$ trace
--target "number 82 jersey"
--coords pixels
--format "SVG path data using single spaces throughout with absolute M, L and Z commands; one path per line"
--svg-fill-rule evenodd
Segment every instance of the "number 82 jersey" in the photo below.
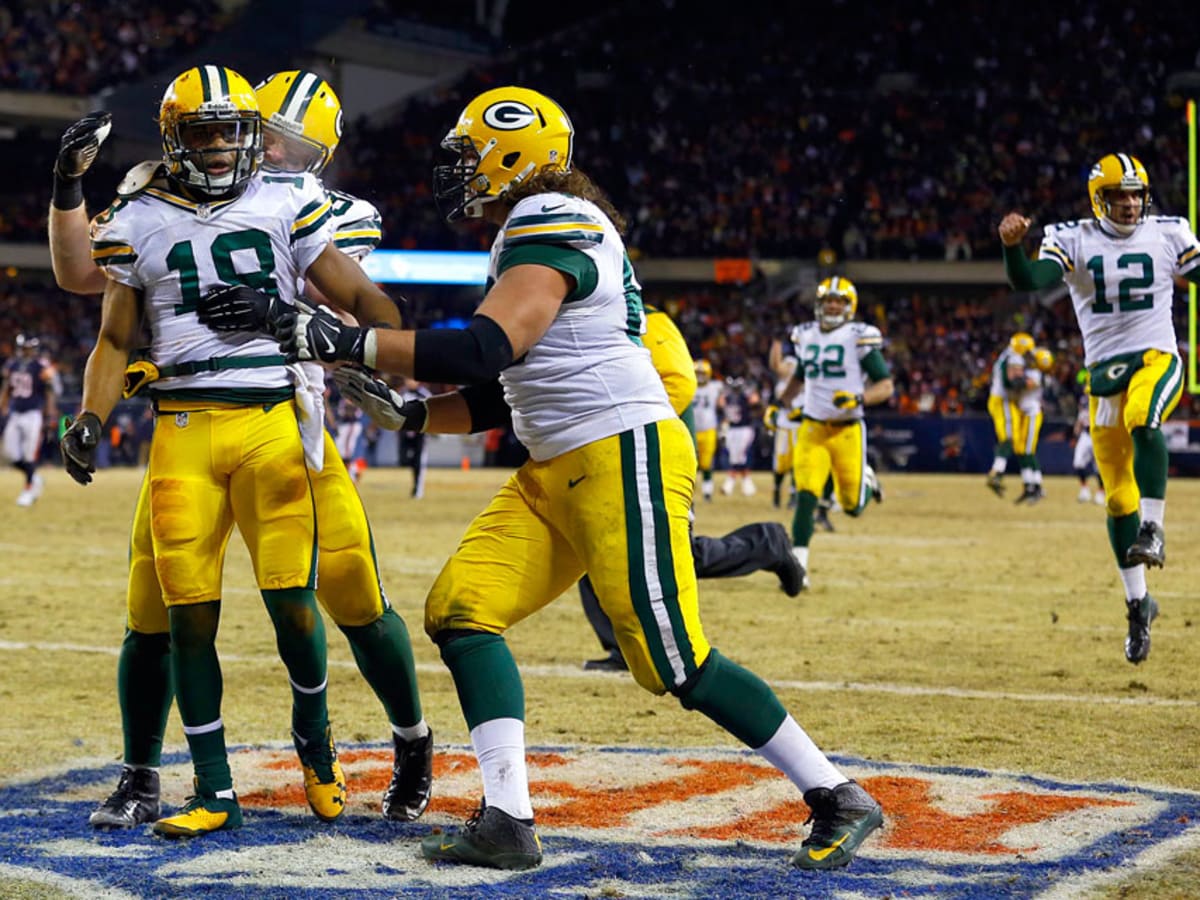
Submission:
M 834 404 L 834 395 L 843 391 L 857 396 L 863 393 L 866 376 L 875 382 L 889 377 L 888 368 L 881 354 L 882 336 L 877 327 L 856 321 L 849 321 L 829 331 L 822 330 L 816 321 L 796 326 L 790 336 L 797 364 L 794 377 L 804 379 L 804 396 L 803 407 L 805 417 L 822 421 L 850 421 L 864 418 L 862 406 L 858 403 L 848 410 Z

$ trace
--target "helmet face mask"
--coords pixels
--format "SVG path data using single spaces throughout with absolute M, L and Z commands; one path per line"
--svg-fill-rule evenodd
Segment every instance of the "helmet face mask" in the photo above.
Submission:
M 435 167 L 433 175 L 434 200 L 447 222 L 482 216 L 484 207 L 543 169 L 549 168 L 564 172 L 570 172 L 574 129 L 565 112 L 550 98 L 526 88 L 504 87 L 485 92 L 470 102 L 441 143 L 442 148 L 455 155 L 455 163 Z
M 816 318 L 821 329 L 827 331 L 837 328 L 854 318 L 857 307 L 857 289 L 848 279 L 836 276 L 824 279 L 818 286 L 815 307 Z
M 159 121 L 166 165 L 171 179 L 189 190 L 206 198 L 215 199 L 240 193 L 258 168 L 262 158 L 262 133 L 257 103 L 247 81 L 232 70 L 215 66 L 201 66 L 186 71 L 169 85 L 160 106 Z
M 315 73 L 297 70 L 274 73 L 255 88 L 264 128 L 264 167 L 272 171 L 321 173 L 331 161 L 343 133 L 344 117 L 340 101 L 330 85 Z
M 317 175 L 324 169 L 331 155 L 322 145 L 302 135 L 289 134 L 269 121 L 264 123 L 264 154 L 263 167 L 265 171 L 292 173 L 311 172 Z
M 1130 235 L 1148 215 L 1151 202 L 1149 178 L 1144 166 L 1137 158 L 1126 154 L 1111 154 L 1104 157 L 1094 165 L 1089 175 L 1088 192 L 1094 216 L 1112 230 L 1121 235 Z

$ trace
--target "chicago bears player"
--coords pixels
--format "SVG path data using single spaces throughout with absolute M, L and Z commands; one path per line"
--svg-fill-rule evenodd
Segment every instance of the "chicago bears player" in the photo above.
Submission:
M 484 803 L 462 830 L 429 835 L 421 844 L 425 858 L 504 868 L 529 868 L 542 862 L 527 780 L 523 685 L 503 632 L 548 604 L 587 571 L 636 681 L 654 693 L 672 692 L 687 709 L 698 709 L 781 769 L 803 791 L 815 824 L 792 862 L 808 870 L 846 865 L 883 818 L 878 803 L 825 757 L 761 679 L 709 647 L 700 622 L 689 526 L 697 460 L 687 428 L 674 411 L 642 340 L 644 314 L 638 282 L 621 236 L 622 219 L 596 185 L 572 165 L 574 127 L 555 101 L 526 87 L 500 87 L 473 98 L 441 144 L 455 160 L 434 170 L 435 196 L 449 221 L 479 217 L 498 229 L 490 260 L 489 289 L 468 328 L 397 331 L 350 327 L 321 310 L 278 320 L 281 345 L 290 358 L 350 362 L 436 382 L 468 385 L 458 391 L 398 406 L 387 389 L 367 379 L 363 386 L 407 426 L 435 432 L 481 432 L 509 418 L 531 457 L 478 516 L 441 572 L 426 601 L 426 625 L 453 677 L 483 778 Z
M 348 639 L 361 672 L 381 700 L 390 721 L 395 753 L 392 778 L 382 800 L 383 815 L 397 821 L 417 818 L 428 804 L 432 780 L 432 736 L 423 719 L 408 630 L 383 593 L 366 515 L 330 438 L 326 437 L 321 472 L 310 472 L 319 526 L 318 600 Z M 128 629 L 120 654 L 118 686 L 125 734 L 124 768 L 117 789 L 89 820 L 96 827 L 132 827 L 159 817 L 157 767 L 171 699 L 171 682 L 158 676 L 169 654 L 166 614 L 154 562 L 145 489 L 134 520 L 128 593 Z M 342 133 L 342 105 L 332 88 L 314 72 L 286 71 L 270 76 L 254 90 L 263 120 L 264 168 L 279 177 L 310 171 L 319 175 L 332 159 Z M 87 221 L 81 195 L 60 187 L 64 172 L 72 173 L 75 190 L 108 130 L 107 114 L 92 114 L 67 130 L 56 168 L 56 192 L 50 215 L 52 263 L 60 286 L 83 294 L 103 290 L 106 278 L 89 257 L 79 266 L 79 244 L 87 245 Z M 350 258 L 361 261 L 381 240 L 378 212 L 369 202 L 330 190 L 334 245 Z M 201 310 L 209 327 L 226 331 L 254 331 L 266 315 L 245 304 L 245 297 L 219 293 L 202 298 Z M 312 421 L 320 420 L 319 391 L 309 390 Z M 310 386 L 322 385 L 323 370 L 313 365 L 306 373 Z M 400 322 L 394 304 L 373 313 Z M 142 178 L 152 178 L 159 164 L 152 163 Z M 322 812 L 328 817 L 338 810 L 326 807 Z M 320 293 L 308 284 L 309 296 Z
M 790 338 L 798 363 L 778 401 L 786 409 L 803 389 L 802 418 L 795 445 L 793 465 L 798 494 L 793 523 L 793 552 L 807 573 L 809 544 L 813 533 L 814 512 L 828 478 L 832 474 L 839 503 L 849 516 L 861 515 L 871 497 L 878 501 L 883 498 L 874 472 L 867 462 L 863 407 L 886 402 L 894 393 L 893 381 L 881 352 L 882 336 L 877 328 L 854 320 L 858 297 L 856 287 L 846 278 L 835 276 L 823 280 L 816 289 L 816 320 L 795 327 Z
M 57 421 L 58 378 L 54 366 L 42 354 L 41 341 L 36 335 L 18 334 L 15 340 L 16 355 L 6 361 L 3 370 L 3 382 L 0 388 L 0 417 L 6 417 L 3 435 L 4 450 L 12 465 L 24 475 L 24 487 L 16 501 L 18 506 L 31 507 L 43 492 L 43 478 L 37 473 L 45 423 Z
M 1200 245 L 1185 219 L 1150 214 L 1150 180 L 1142 162 L 1127 153 L 1102 156 L 1090 170 L 1087 187 L 1093 218 L 1046 225 L 1037 261 L 1029 261 L 1022 244 L 1032 221 L 1017 211 L 1006 214 L 998 225 L 1008 279 L 1015 290 L 1030 291 L 1066 283 L 1082 336 L 1090 386 L 1089 413 L 1095 462 L 1105 487 L 1110 542 L 1125 590 L 1128 628 L 1124 657 L 1134 665 L 1146 660 L 1150 647 L 1150 628 L 1159 606 L 1147 591 L 1145 567 L 1165 564 L 1164 516 L 1169 454 L 1161 426 L 1178 404 L 1183 388 L 1183 372 L 1172 316 L 1176 275 L 1200 284 Z

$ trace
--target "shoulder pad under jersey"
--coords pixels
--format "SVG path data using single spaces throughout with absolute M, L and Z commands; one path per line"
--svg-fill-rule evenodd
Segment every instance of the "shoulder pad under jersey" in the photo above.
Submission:
M 160 177 L 165 178 L 166 172 L 161 161 L 153 160 L 147 160 L 137 164 L 128 171 L 117 187 L 117 195 L 125 200 L 135 196 Z

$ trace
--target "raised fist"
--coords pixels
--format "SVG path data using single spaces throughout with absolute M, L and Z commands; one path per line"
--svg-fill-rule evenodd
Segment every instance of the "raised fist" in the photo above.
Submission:
M 1016 212 L 1010 212 L 1003 218 L 998 227 L 999 235 L 1003 244 L 1010 247 L 1019 245 L 1024 238 L 1031 225 L 1031 219 L 1027 218 Z
M 111 114 L 104 111 L 93 111 L 70 126 L 63 134 L 55 164 L 55 171 L 58 176 L 65 179 L 78 179 L 82 177 L 94 161 L 99 149 L 111 130 Z

